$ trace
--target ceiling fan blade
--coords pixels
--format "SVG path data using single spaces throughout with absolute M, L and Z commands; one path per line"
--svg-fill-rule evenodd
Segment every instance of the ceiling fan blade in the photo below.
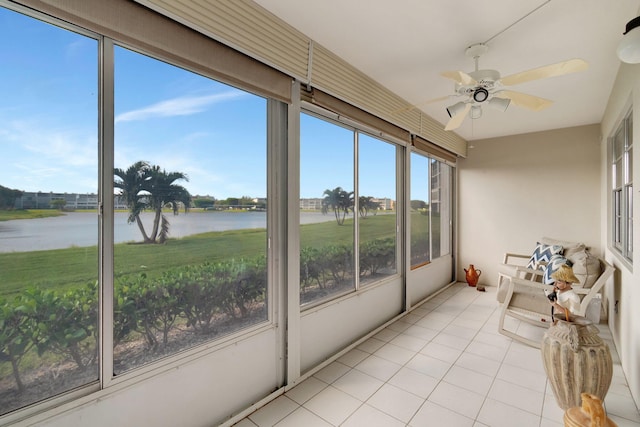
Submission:
M 463 111 L 457 114 L 449 120 L 449 121 L 445 127 L 445 131 L 448 131 L 456 129 L 460 126 L 468 114 L 471 108 L 471 103 L 467 103 Z
M 552 105 L 553 101 L 519 92 L 505 90 L 500 91 L 500 93 L 503 97 L 508 98 L 512 101 L 514 105 L 525 108 L 535 111 L 539 111 L 548 107 Z
M 462 85 L 473 85 L 477 84 L 476 80 L 468 74 L 462 71 L 445 71 L 440 74 L 444 77 L 451 79 Z
M 547 78 L 582 71 L 588 68 L 588 63 L 581 59 L 573 59 L 561 62 L 521 72 L 504 77 L 500 80 L 503 85 L 508 86 L 519 84 L 539 79 Z

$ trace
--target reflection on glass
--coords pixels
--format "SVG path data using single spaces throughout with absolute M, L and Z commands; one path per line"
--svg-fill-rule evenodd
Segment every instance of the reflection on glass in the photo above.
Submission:
M 411 243 L 410 262 L 411 268 L 416 268 L 427 263 L 431 260 L 430 235 L 430 211 L 429 158 L 416 153 L 411 153 L 410 164 L 411 169 L 410 188 L 410 229 Z
M 358 142 L 359 202 L 359 258 L 360 280 L 361 285 L 373 282 L 381 277 L 397 273 L 396 258 L 397 254 L 396 221 L 396 147 L 389 143 L 376 139 L 364 134 L 359 134 Z
M 339 126 L 302 113 L 301 117 L 300 192 L 301 223 L 300 232 L 300 300 L 303 305 L 327 299 L 332 296 L 355 289 L 354 245 L 354 219 L 353 215 L 354 197 L 354 133 Z
M 118 47 L 115 52 L 115 162 L 114 335 L 114 370 L 116 374 L 234 332 L 267 319 L 266 154 L 266 100 L 159 61 Z
M 97 346 L 98 338 L 97 312 L 98 308 L 98 255 L 97 186 L 98 170 L 97 137 L 98 44 L 96 40 L 53 26 L 0 7 L 0 194 L 0 270 L 2 278 L 0 285 L 0 415 L 98 380 Z

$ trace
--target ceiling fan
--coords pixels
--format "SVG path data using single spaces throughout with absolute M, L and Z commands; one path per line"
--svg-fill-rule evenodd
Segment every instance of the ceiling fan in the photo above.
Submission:
M 513 74 L 502 78 L 498 71 L 489 69 L 478 69 L 478 59 L 489 50 L 485 43 L 480 43 L 469 46 L 464 53 L 475 60 L 475 71 L 467 73 L 462 71 L 447 71 L 440 73 L 444 77 L 455 81 L 455 96 L 463 96 L 463 100 L 446 108 L 450 118 L 444 130 L 453 130 L 459 127 L 468 115 L 473 119 L 481 117 L 482 111 L 482 106 L 487 105 L 505 112 L 510 103 L 536 112 L 548 107 L 554 102 L 549 100 L 535 96 L 509 90 L 506 87 L 524 83 L 535 80 L 568 74 L 585 70 L 588 66 L 587 62 L 581 59 L 573 59 Z M 433 101 L 445 99 L 450 97 L 444 97 Z

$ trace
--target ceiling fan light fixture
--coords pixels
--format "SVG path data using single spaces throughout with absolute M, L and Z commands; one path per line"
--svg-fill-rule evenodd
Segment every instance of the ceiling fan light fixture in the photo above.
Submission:
M 456 115 L 460 113 L 465 110 L 466 104 L 463 102 L 459 102 L 446 108 L 448 114 L 450 118 L 452 118 Z
M 496 97 L 495 96 L 489 100 L 487 104 L 493 108 L 503 112 L 507 109 L 510 104 L 510 99 L 506 98 L 502 98 Z
M 474 101 L 478 102 L 482 102 L 486 101 L 489 95 L 488 91 L 484 88 L 480 87 L 481 88 L 478 88 L 474 91 L 473 96 Z
M 640 63 L 640 16 L 639 16 L 627 22 L 623 38 L 620 42 L 617 48 L 617 54 L 620 60 L 626 63 L 635 64 Z
M 472 119 L 477 119 L 481 117 L 482 115 L 482 108 L 479 106 L 472 106 L 470 111 L 469 115 L 471 118 Z

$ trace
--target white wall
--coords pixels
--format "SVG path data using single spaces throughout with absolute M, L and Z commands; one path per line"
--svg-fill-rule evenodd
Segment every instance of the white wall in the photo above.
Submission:
M 134 378 L 121 386 L 117 386 L 94 393 L 64 405 L 54 411 L 57 415 L 52 417 L 46 412 L 26 421 L 24 425 L 33 425 L 53 427 L 80 427 L 149 426 L 159 427 L 192 426 L 210 426 L 223 421 L 265 397 L 281 384 L 277 376 L 278 352 L 275 347 L 277 329 L 271 328 L 234 342 L 219 350 L 202 356 L 187 363 L 181 363 L 149 378 L 138 380 Z
M 403 308 L 403 285 L 402 278 L 398 277 L 384 283 L 364 288 L 362 292 L 350 294 L 333 302 L 310 309 L 302 313 L 300 321 L 301 334 L 300 363 L 302 374 L 323 362 L 357 340 L 402 312 Z
M 633 241 L 635 252 L 633 265 L 631 266 L 621 260 L 615 252 L 606 248 L 606 259 L 616 267 L 616 272 L 612 286 L 607 287 L 606 294 L 609 304 L 609 323 L 628 383 L 636 404 L 640 406 L 640 319 L 640 250 L 640 225 L 638 221 L 640 214 L 640 150 L 638 142 L 640 138 L 640 65 L 621 64 L 602 122 L 601 132 L 604 137 L 602 143 L 602 166 L 606 171 L 607 153 L 607 138 L 610 137 L 630 107 L 634 105 L 633 118 L 633 128 L 634 142 L 633 158 L 634 172 L 633 176 L 634 188 L 634 210 L 633 215 L 635 219 Z M 601 239 L 604 246 L 608 239 L 607 232 L 609 228 L 606 217 L 610 184 L 606 173 L 601 177 L 602 233 Z M 615 311 L 615 302 L 618 301 L 618 307 Z
M 591 125 L 543 132 L 473 141 L 469 143 L 468 157 L 458 161 L 459 180 L 458 207 L 458 241 L 459 249 L 458 278 L 464 280 L 464 268 L 471 264 L 483 272 L 478 283 L 497 286 L 497 267 L 505 252 L 529 254 L 534 250 L 537 241 L 544 236 L 571 241 L 581 241 L 591 247 L 594 254 L 603 255 L 600 239 L 600 162 L 599 125 Z

